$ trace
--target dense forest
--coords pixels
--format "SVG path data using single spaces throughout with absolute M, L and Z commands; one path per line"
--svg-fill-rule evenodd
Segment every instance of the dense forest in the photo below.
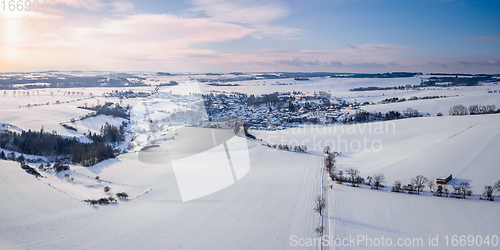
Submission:
M 124 135 L 125 131 L 125 123 L 118 128 L 107 124 L 101 127 L 101 134 L 93 133 L 89 133 L 88 138 L 93 141 L 90 143 L 84 143 L 74 138 L 65 137 L 52 133 L 47 133 L 42 130 L 34 132 L 30 130 L 17 133 L 9 131 L 0 132 L 0 147 L 9 150 L 18 152 L 23 154 L 27 154 L 51 157 L 86 166 L 91 166 L 109 158 L 114 158 L 118 153 L 113 148 L 111 144 L 123 141 L 125 139 Z
M 493 82 L 499 81 L 492 75 L 479 75 L 471 77 L 460 77 L 456 76 L 452 77 L 451 76 L 441 77 L 431 77 L 427 80 L 422 82 L 420 86 L 477 86 L 482 84 L 480 83 Z
M 371 74 L 367 73 L 339 73 L 317 72 L 312 72 L 308 73 L 300 72 L 283 72 L 279 74 L 283 78 L 309 77 L 320 77 L 343 78 L 400 78 L 413 77 L 417 75 L 423 75 L 419 72 L 398 72 L 376 73 Z

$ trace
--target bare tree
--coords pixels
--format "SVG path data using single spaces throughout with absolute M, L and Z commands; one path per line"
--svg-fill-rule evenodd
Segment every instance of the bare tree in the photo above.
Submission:
M 443 188 L 443 189 L 444 194 L 447 198 L 449 194 L 449 191 L 447 187 L 445 185 Z
M 413 108 L 409 107 L 403 112 L 405 116 L 410 117 L 418 117 L 419 115 L 419 114 L 418 110 L 414 110 Z
M 355 183 L 356 183 L 358 187 L 360 183 L 361 185 L 364 181 L 364 179 L 362 177 L 358 176 L 355 178 Z
M 465 199 L 466 194 L 467 195 L 471 196 L 472 194 L 472 185 L 471 187 L 470 183 L 466 182 L 462 182 L 461 184 L 460 182 L 460 185 L 462 193 L 463 198 Z
M 350 183 L 351 181 L 351 186 L 353 187 L 357 186 L 356 183 L 357 177 L 358 177 L 360 172 L 359 171 L 359 170 L 352 168 L 347 170 L 347 174 L 349 175 Z
M 375 189 L 379 189 L 379 188 L 383 182 L 384 184 L 385 182 L 385 177 L 383 173 L 379 173 L 372 176 L 373 180 L 374 186 Z
M 493 201 L 493 197 L 492 195 L 494 190 L 492 186 L 487 185 L 486 187 L 485 185 L 485 189 L 483 193 L 483 194 L 487 200 Z
M 430 193 L 431 192 L 433 191 L 433 186 L 434 188 L 435 182 L 433 181 L 429 181 L 428 185 Z
M 500 192 L 500 180 L 499 180 L 494 184 L 493 188 L 499 192 Z
M 394 186 L 393 184 L 392 191 L 395 192 L 400 192 L 401 190 L 401 182 L 399 181 L 395 181 Z
M 324 198 L 322 198 L 319 194 L 316 198 L 316 203 L 315 212 L 320 213 L 318 214 L 322 215 L 322 212 L 326 206 L 326 202 Z
M 471 195 L 472 193 L 471 188 L 473 187 L 467 182 L 463 182 L 457 185 L 452 185 L 454 189 L 454 192 L 458 195 L 462 197 L 460 198 L 466 199 L 466 195 Z
M 338 175 L 336 179 L 337 179 L 337 183 L 340 184 L 342 184 L 344 180 L 343 173 L 343 172 L 341 169 L 338 173 Z
M 452 115 L 468 115 L 468 110 L 465 106 L 461 105 L 456 105 L 451 108 L 450 107 L 449 114 Z
M 411 182 L 415 187 L 417 190 L 417 194 L 418 194 L 424 189 L 425 185 L 428 181 L 429 180 L 425 177 L 421 175 L 417 175 L 416 177 L 411 180 Z

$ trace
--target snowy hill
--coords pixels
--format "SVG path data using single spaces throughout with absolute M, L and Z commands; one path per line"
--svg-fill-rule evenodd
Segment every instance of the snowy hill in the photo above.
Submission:
M 410 179 L 420 174 L 432 179 L 444 174 L 453 174 L 454 178 L 470 180 L 475 193 L 481 193 L 485 185 L 493 185 L 500 177 L 500 169 L 493 160 L 500 147 L 500 132 L 497 128 L 500 124 L 500 115 L 479 115 L 475 116 L 445 117 L 427 117 L 381 122 L 350 125 L 339 125 L 327 127 L 319 126 L 306 126 L 290 130 L 270 132 L 266 131 L 255 131 L 254 134 L 265 142 L 275 144 L 307 145 L 308 149 L 319 153 L 327 144 L 333 150 L 342 154 L 337 161 L 338 169 L 358 168 L 365 177 L 380 172 L 384 173 L 389 184 L 399 179 L 402 183 L 409 183 Z
M 346 186 L 335 185 L 329 197 L 329 217 L 325 226 L 330 228 L 330 239 L 336 239 L 355 238 L 354 244 L 338 247 L 340 249 L 443 249 L 447 248 L 468 249 L 479 249 L 476 245 L 468 246 L 468 240 L 463 248 L 458 239 L 462 235 L 466 238 L 472 235 L 474 243 L 482 241 L 482 248 L 495 250 L 498 246 L 491 245 L 494 234 L 498 237 L 498 226 L 500 222 L 500 218 L 496 215 L 500 204 L 483 201 L 468 201 L 453 199 L 376 191 L 363 188 L 354 188 Z M 438 237 L 437 241 L 437 245 L 429 245 L 429 238 L 434 239 Z M 484 243 L 487 235 L 489 238 L 489 247 Z M 452 237 L 456 237 L 458 241 L 452 241 Z
M 149 192 L 135 199 L 115 205 L 93 207 L 70 196 L 54 189 L 24 172 L 17 163 L 2 161 L 0 171 L 2 197 L 8 197 L 0 204 L 2 213 L 0 220 L 4 229 L 0 235 L 0 248 L 175 248 L 198 249 L 202 248 L 227 249 L 237 246 L 241 248 L 259 248 L 276 249 L 288 245 L 290 234 L 296 234 L 313 237 L 317 219 L 313 211 L 315 196 L 320 193 L 320 170 L 321 158 L 315 156 L 288 152 L 269 152 L 267 148 L 253 143 L 250 147 L 251 170 L 243 179 L 223 190 L 192 202 L 181 202 L 172 169 L 167 166 L 142 164 L 132 154 L 120 156 L 117 161 L 105 162 L 87 170 L 94 172 L 102 178 L 132 185 L 144 185 L 152 188 Z

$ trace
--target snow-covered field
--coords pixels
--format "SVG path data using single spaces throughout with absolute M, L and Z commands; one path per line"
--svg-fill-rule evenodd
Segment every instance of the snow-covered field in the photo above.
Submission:
M 498 85 L 471 87 L 351 92 L 350 88 L 375 86 L 388 87 L 420 83 L 420 77 L 384 79 L 312 79 L 306 82 L 289 79 L 242 81 L 239 86 L 221 87 L 200 84 L 201 91 L 233 91 L 255 94 L 298 91 L 309 92 L 326 91 L 339 98 L 353 102 L 375 102 L 394 97 L 449 96 L 444 98 L 362 106 L 362 110 L 386 112 L 392 110 L 403 111 L 409 107 L 431 116 L 399 120 L 350 125 L 320 126 L 307 125 L 280 131 L 250 131 L 260 140 L 247 140 L 250 169 L 247 174 L 228 187 L 198 199 L 184 202 L 174 168 L 171 163 L 151 164 L 140 159 L 141 152 L 134 150 L 90 167 L 70 165 L 71 169 L 55 174 L 52 170 L 40 171 L 43 177 L 37 178 L 26 173 L 16 162 L 0 160 L 0 249 L 157 249 L 320 249 L 320 245 L 308 246 L 307 240 L 316 237 L 315 229 L 323 223 L 326 235 L 335 240 L 353 237 L 390 238 L 395 245 L 399 238 L 422 238 L 423 246 L 389 247 L 395 249 L 429 249 L 429 238 L 439 237 L 439 250 L 452 243 L 452 235 L 492 236 L 500 234 L 500 219 L 497 215 L 500 208 L 498 193 L 494 202 L 479 200 L 485 185 L 492 185 L 500 179 L 500 168 L 497 161 L 500 144 L 500 114 L 451 117 L 447 111 L 454 105 L 500 105 L 500 94 L 486 92 L 492 89 L 500 89 Z M 0 95 L 0 125 L 0 129 L 54 131 L 65 136 L 81 136 L 88 131 L 97 132 L 106 122 L 119 126 L 124 119 L 101 115 L 81 120 L 77 118 L 91 111 L 76 107 L 121 100 L 101 96 L 115 88 L 77 88 L 83 95 L 63 93 L 73 89 L 44 89 L 29 95 L 9 90 Z M 431 180 L 444 174 L 453 174 L 454 182 L 469 181 L 474 195 L 465 200 L 432 196 L 427 187 L 421 195 L 391 193 L 390 188 L 397 179 L 407 185 L 415 175 L 423 175 Z M 354 187 L 327 182 L 322 173 L 323 149 L 327 145 L 339 153 L 336 164 L 338 170 L 359 169 L 363 178 L 384 172 L 387 189 L 372 190 L 366 186 Z M 134 91 L 153 91 L 157 82 L 179 81 L 181 85 L 161 87 L 159 91 L 183 94 L 199 92 L 198 86 L 187 76 L 145 76 L 150 87 L 136 87 Z M 92 206 L 82 200 L 112 196 L 125 191 L 130 197 L 112 204 Z M 308 153 L 297 153 L 268 148 L 265 144 L 307 145 Z M 188 150 L 190 145 L 181 143 L 184 134 L 171 132 L 177 141 L 164 141 L 170 152 L 176 152 L 174 146 Z M 322 219 L 314 210 L 315 198 L 323 193 L 327 201 L 327 211 Z M 370 247 L 365 243 L 329 248 L 333 249 L 382 248 L 378 246 Z M 122 99 L 123 105 L 142 103 L 143 99 Z M 137 144 L 149 142 L 146 133 L 137 137 Z M 60 123 L 70 124 L 79 131 L 67 130 Z M 48 103 L 48 105 L 26 107 L 30 103 Z M 109 193 L 104 192 L 105 185 L 112 189 Z M 211 159 L 197 159 L 203 164 Z M 322 189 L 322 183 L 333 188 Z M 444 117 L 436 117 L 437 112 L 442 112 Z M 136 129 L 147 129 L 136 124 Z M 162 147 L 151 150 L 161 152 Z
M 330 245 L 335 245 L 335 239 L 341 240 L 354 238 L 354 241 L 345 241 L 346 245 L 342 245 L 337 249 L 480 249 L 497 249 L 498 247 L 491 244 L 492 235 L 498 236 L 500 219 L 497 215 L 500 203 L 496 202 L 458 200 L 453 198 L 444 198 L 428 196 L 405 194 L 398 194 L 361 188 L 354 188 L 344 185 L 335 185 L 330 193 L 328 211 L 329 215 L 326 226 L 330 228 Z M 466 239 L 471 234 L 475 241 L 479 242 L 479 235 L 483 240 L 489 235 L 490 247 L 483 243 L 481 247 L 475 245 L 469 246 L 467 239 L 463 248 L 458 240 L 452 242 L 453 237 L 459 238 L 463 235 Z
M 0 220 L 2 224 L 0 238 L 0 248 L 41 248 L 45 249 L 64 248 L 115 248 L 124 249 L 150 248 L 219 249 L 246 248 L 253 249 L 257 248 L 274 249 L 286 247 L 292 234 L 305 235 L 313 238 L 317 219 L 313 211 L 314 196 L 321 191 L 319 170 L 321 159 L 314 156 L 283 152 L 270 152 L 254 143 L 250 143 L 251 170 L 245 177 L 233 185 L 223 190 L 200 199 L 182 203 L 172 170 L 168 165 L 150 165 L 139 162 L 135 156 L 123 155 L 109 164 L 104 162 L 92 168 L 75 170 L 84 174 L 97 174 L 104 180 L 151 188 L 147 193 L 126 202 L 121 202 L 116 205 L 93 207 L 84 203 L 70 195 L 63 193 L 27 174 L 15 163 L 2 161 L 0 171 L 2 196 Z
M 321 152 L 325 146 L 330 146 L 332 150 L 342 153 L 337 159 L 337 168 L 342 169 L 356 168 L 360 170 L 362 175 L 366 177 L 381 172 L 385 174 L 388 184 L 392 185 L 397 179 L 404 184 L 410 183 L 410 179 L 418 175 L 423 175 L 430 179 L 434 179 L 445 174 L 453 174 L 454 178 L 469 180 L 475 193 L 481 194 L 485 185 L 493 185 L 500 177 L 500 168 L 494 159 L 500 148 L 500 115 L 488 115 L 449 117 L 425 117 L 382 122 L 350 125 L 325 126 L 306 126 L 280 131 L 257 131 L 253 132 L 258 138 L 262 138 L 264 143 L 275 144 L 306 145 L 310 151 Z

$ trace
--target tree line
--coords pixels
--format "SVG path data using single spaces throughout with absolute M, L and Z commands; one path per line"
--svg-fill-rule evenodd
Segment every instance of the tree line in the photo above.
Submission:
M 449 115 L 454 116 L 468 115 L 489 114 L 500 113 L 500 109 L 496 109 L 496 105 L 470 105 L 469 108 L 468 108 L 463 105 L 456 105 L 449 109 Z
M 115 143 L 124 140 L 124 124 L 119 128 L 107 124 L 101 128 L 101 134 L 89 133 L 88 137 L 92 140 L 92 143 L 84 143 L 76 139 L 76 137 L 71 138 L 59 136 L 55 132 L 47 133 L 43 131 L 43 127 L 40 131 L 24 131 L 20 133 L 9 131 L 0 132 L 0 147 L 9 150 L 18 152 L 22 154 L 27 154 L 51 157 L 62 160 L 65 159 L 75 164 L 81 164 L 85 166 L 91 166 L 109 158 L 113 158 L 118 154 L 109 143 Z M 0 154 L 0 158 L 9 159 L 2 150 Z
M 78 108 L 90 110 L 97 112 L 92 114 L 94 115 L 98 115 L 100 114 L 112 116 L 119 117 L 126 119 L 128 119 L 130 116 L 129 110 L 131 109 L 131 106 L 123 107 L 118 104 L 116 104 L 109 102 L 107 102 L 103 105 L 99 105 L 91 107 L 83 106 L 79 106 Z
M 296 152 L 307 153 L 307 146 L 305 145 L 300 146 L 302 145 L 295 146 L 278 144 L 272 144 L 274 145 L 269 144 L 265 144 L 265 146 L 272 148 L 283 150 Z

